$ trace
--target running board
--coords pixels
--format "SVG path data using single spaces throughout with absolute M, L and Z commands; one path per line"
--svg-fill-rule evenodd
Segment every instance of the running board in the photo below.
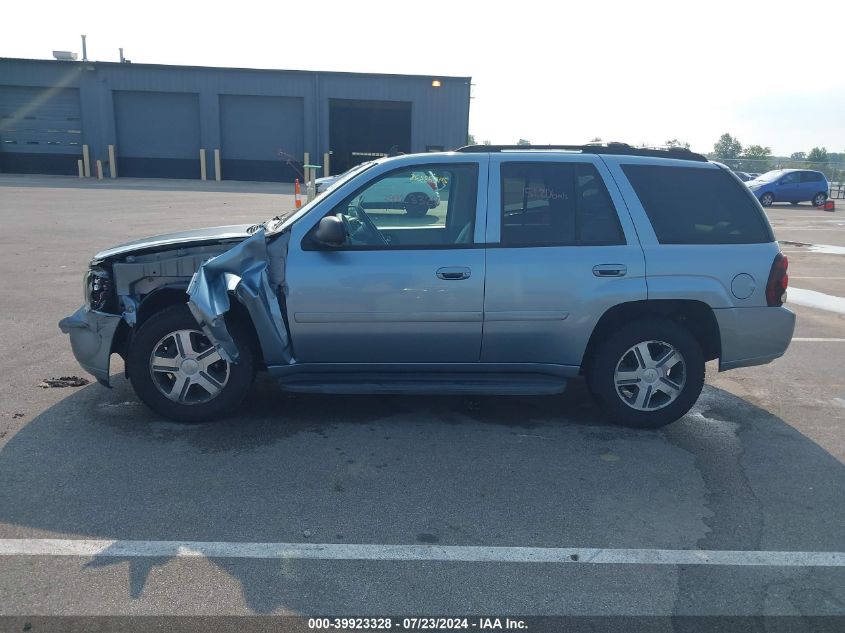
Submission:
M 279 381 L 282 389 L 289 392 L 343 395 L 504 395 L 550 395 L 563 393 L 567 383 L 563 378 L 537 375 L 459 375 L 439 374 L 431 376 L 363 375 L 313 374 L 291 376 Z

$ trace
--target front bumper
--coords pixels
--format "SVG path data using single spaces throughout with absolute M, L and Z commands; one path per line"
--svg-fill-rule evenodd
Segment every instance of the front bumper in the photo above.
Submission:
M 112 342 L 118 325 L 122 318 L 121 316 L 91 310 L 88 306 L 83 306 L 72 315 L 61 320 L 58 325 L 61 331 L 69 335 L 72 348 L 75 357 L 83 369 L 94 376 L 102 385 L 109 386 L 109 371 Z
M 719 364 L 720 371 L 749 366 L 765 364 L 783 355 L 791 342 L 795 326 L 796 317 L 792 311 L 784 307 L 750 307 L 748 308 L 735 308 L 713 309 L 721 334 L 721 352 Z

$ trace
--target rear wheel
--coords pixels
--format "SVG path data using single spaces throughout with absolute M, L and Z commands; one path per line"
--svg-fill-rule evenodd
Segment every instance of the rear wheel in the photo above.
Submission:
M 818 207 L 822 206 L 825 202 L 828 196 L 824 193 L 820 192 L 813 197 L 812 202 L 813 206 Z
M 599 404 L 612 420 L 623 425 L 642 428 L 657 428 L 675 421 L 687 413 L 699 396 L 703 386 L 705 363 L 700 344 L 686 329 L 671 321 L 660 319 L 651 321 L 636 321 L 623 327 L 600 344 L 588 374 L 591 391 Z
M 760 199 L 761 205 L 764 207 L 770 207 L 774 201 L 774 196 L 770 193 L 765 193 Z
M 200 422 L 224 416 L 240 404 L 252 385 L 255 373 L 254 356 L 247 337 L 235 323 L 228 328 L 239 350 L 238 363 L 228 363 L 201 330 L 185 304 L 167 308 L 151 316 L 141 327 L 133 339 L 127 360 L 129 378 L 138 397 L 155 412 L 173 420 L 185 422 Z

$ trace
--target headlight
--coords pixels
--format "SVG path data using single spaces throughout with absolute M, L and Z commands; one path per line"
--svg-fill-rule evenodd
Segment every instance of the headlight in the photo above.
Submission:
M 100 270 L 89 270 L 85 276 L 84 284 L 85 302 L 93 310 L 100 311 L 105 308 L 111 293 L 112 282 L 107 272 Z

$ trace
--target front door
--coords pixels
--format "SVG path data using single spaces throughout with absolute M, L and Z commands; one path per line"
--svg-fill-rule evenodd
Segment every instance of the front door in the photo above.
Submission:
M 780 201 L 795 202 L 801 200 L 801 195 L 800 172 L 791 172 L 783 176 L 777 185 L 776 194 L 776 200 Z
M 484 332 L 482 355 L 483 362 L 538 363 L 579 366 L 593 327 L 604 312 L 617 303 L 646 299 L 644 256 L 622 199 L 602 161 L 590 156 L 539 153 L 529 161 L 504 154 L 491 156 L 487 235 L 488 245 Z
M 338 201 L 298 231 L 295 224 L 287 261 L 287 313 L 297 362 L 308 363 L 476 363 L 480 357 L 485 270 L 483 226 L 487 179 L 486 156 L 479 156 L 454 164 L 421 163 L 390 169 L 388 165 L 375 166 L 368 182 Z M 313 235 L 317 222 L 327 215 L 340 216 L 346 227 L 346 242 L 337 248 L 318 244 Z

